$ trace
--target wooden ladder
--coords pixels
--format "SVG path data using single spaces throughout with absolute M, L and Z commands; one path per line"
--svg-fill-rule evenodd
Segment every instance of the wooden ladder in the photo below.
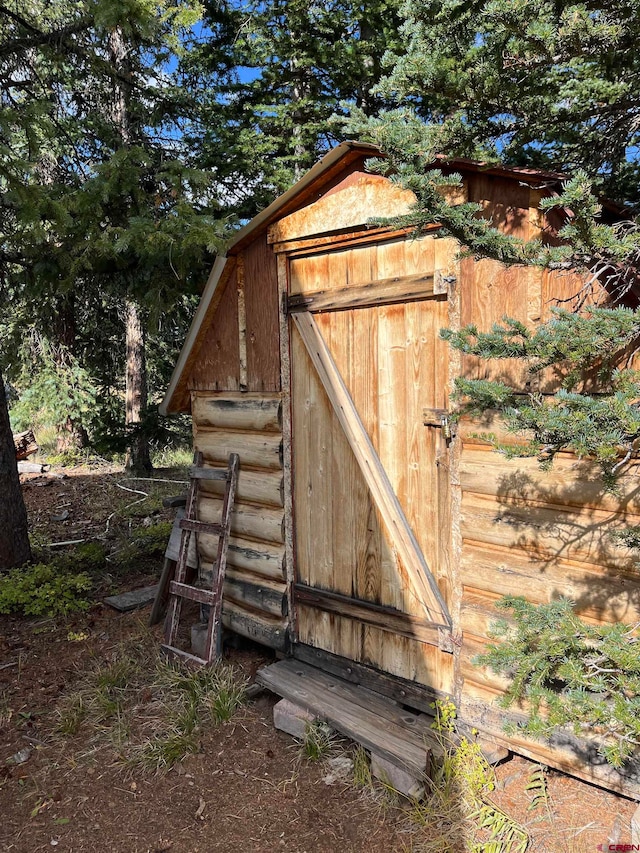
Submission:
M 233 508 L 239 468 L 239 456 L 234 453 L 230 454 L 227 469 L 202 467 L 202 454 L 198 453 L 195 459 L 195 464 L 190 471 L 190 485 L 184 518 L 180 520 L 179 525 L 182 531 L 178 560 L 176 564 L 175 577 L 169 584 L 169 604 L 165 622 L 164 641 L 161 647 L 169 656 L 176 656 L 195 666 L 208 665 L 221 656 L 221 627 L 222 601 L 231 515 Z M 204 658 L 199 657 L 177 648 L 176 644 L 183 599 L 194 601 L 209 606 L 208 623 Z M 194 586 L 187 582 L 188 572 L 187 563 L 190 539 L 193 533 L 205 533 L 218 535 L 218 547 L 213 569 L 212 589 L 206 589 Z M 226 481 L 221 520 L 219 524 L 196 520 L 199 485 L 200 480 L 213 480 Z

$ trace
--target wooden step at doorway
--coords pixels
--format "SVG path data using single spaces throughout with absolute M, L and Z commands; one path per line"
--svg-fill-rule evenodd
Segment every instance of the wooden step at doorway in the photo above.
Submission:
M 406 711 L 394 701 L 360 686 L 352 684 L 302 662 L 289 659 L 261 668 L 256 675 L 257 682 L 275 693 L 304 708 L 342 734 L 395 765 L 413 774 L 419 779 L 429 775 L 432 760 L 441 757 L 442 748 L 430 726 L 431 718 Z

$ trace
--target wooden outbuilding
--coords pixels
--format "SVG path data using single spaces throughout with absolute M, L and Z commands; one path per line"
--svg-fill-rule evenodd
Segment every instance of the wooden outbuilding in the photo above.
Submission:
M 505 712 L 496 705 L 508 682 L 472 662 L 486 644 L 497 598 L 520 593 L 536 604 L 567 595 L 585 620 L 640 622 L 640 584 L 633 554 L 605 534 L 614 527 L 640 523 L 636 465 L 622 480 L 619 497 L 607 494 L 593 465 L 562 453 L 549 474 L 540 471 L 536 460 L 505 458 L 477 435 L 500 427 L 492 422 L 448 424 L 449 401 L 455 377 L 518 376 L 525 390 L 530 379 L 517 361 L 484 362 L 455 353 L 439 336 L 439 330 L 473 323 L 484 330 L 507 315 L 534 327 L 580 287 L 576 276 L 458 257 L 459 246 L 435 226 L 417 240 L 407 231 L 369 225 L 371 218 L 405 214 L 414 197 L 385 178 L 367 171 L 366 160 L 380 153 L 371 146 L 347 141 L 330 152 L 306 176 L 240 231 L 213 269 L 160 411 L 192 413 L 195 447 L 209 464 L 225 464 L 230 451 L 240 454 L 240 470 L 224 590 L 223 621 L 228 628 L 322 671 L 371 688 L 408 708 L 429 712 L 435 698 L 452 698 L 460 720 L 505 747 L 632 797 L 640 793 L 637 767 L 615 772 L 598 757 L 593 746 L 562 731 L 551 744 L 504 733 Z M 488 168 L 466 160 L 441 165 L 442 170 L 463 174 L 463 188 L 451 188 L 451 201 L 476 201 L 499 228 L 528 240 L 545 232 L 553 239 L 555 225 L 540 212 L 540 200 L 559 188 L 559 177 L 524 169 Z M 210 481 L 199 503 L 199 518 L 214 521 L 221 502 L 218 483 Z M 198 545 L 204 571 L 214 558 L 213 544 L 203 534 Z M 556 378 L 548 373 L 535 390 L 551 394 Z

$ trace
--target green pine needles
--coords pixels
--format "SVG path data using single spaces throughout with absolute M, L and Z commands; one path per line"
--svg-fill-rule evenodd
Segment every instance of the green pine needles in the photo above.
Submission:
M 616 477 L 635 452 L 635 443 L 640 436 L 640 373 L 624 367 L 627 351 L 637 340 L 640 333 L 640 312 L 622 308 L 592 308 L 582 314 L 574 314 L 563 309 L 552 309 L 552 318 L 532 331 L 518 321 L 507 318 L 488 332 L 481 332 L 473 325 L 457 331 L 443 330 L 440 335 L 462 353 L 493 359 L 519 358 L 527 363 L 530 388 L 536 389 L 546 369 L 551 369 L 553 382 L 561 386 L 554 395 L 546 395 L 532 389 L 527 394 L 503 382 L 460 378 L 455 383 L 462 412 L 478 414 L 493 408 L 503 415 L 508 431 L 528 437 L 523 447 L 505 447 L 494 441 L 496 448 L 510 456 L 537 455 L 546 467 L 560 450 L 570 450 L 580 457 L 593 458 L 600 464 L 605 485 L 614 492 Z
M 640 745 L 640 640 L 636 627 L 622 624 L 589 625 L 574 613 L 571 601 L 563 598 L 537 606 L 520 597 L 507 596 L 497 606 L 510 612 L 510 621 L 502 620 L 494 625 L 494 637 L 500 641 L 491 645 L 475 661 L 509 677 L 512 682 L 502 701 L 504 708 L 525 700 L 529 707 L 529 717 L 525 723 L 510 726 L 532 737 L 549 737 L 560 727 L 570 727 L 577 736 L 596 736 L 599 753 L 613 766 L 619 769 Z
M 564 389 L 572 389 L 580 379 L 580 372 L 598 365 L 606 377 L 620 357 L 620 351 L 640 335 L 640 313 L 626 308 L 597 308 L 593 307 L 581 315 L 561 308 L 551 308 L 552 317 L 533 331 L 519 321 L 505 317 L 502 326 L 495 324 L 490 332 L 479 332 L 476 326 L 470 325 L 458 331 L 444 330 L 441 336 L 462 352 L 486 358 L 524 358 L 528 360 L 530 373 L 536 373 L 553 364 L 566 362 L 570 369 L 562 381 Z
M 420 233 L 439 224 L 439 234 L 456 237 L 463 255 L 584 274 L 585 284 L 576 295 L 575 314 L 558 308 L 535 331 L 510 318 L 484 332 L 473 326 L 442 334 L 460 352 L 483 359 L 515 359 L 526 365 L 529 375 L 513 370 L 514 382 L 458 379 L 457 392 L 462 412 L 501 415 L 509 431 L 519 437 L 509 447 L 486 435 L 495 448 L 510 456 L 535 455 L 546 468 L 559 452 L 565 450 L 598 463 L 605 488 L 612 492 L 640 444 L 640 375 L 629 368 L 640 337 L 640 311 L 588 307 L 596 281 L 606 285 L 612 306 L 637 289 L 640 278 L 640 221 L 636 218 L 640 193 L 640 152 L 637 121 L 640 54 L 632 49 L 640 33 L 640 5 L 619 0 L 586 4 L 572 0 L 497 0 L 473 4 L 465 0 L 406 0 L 402 3 L 401 50 L 392 46 L 385 58 L 386 70 L 375 91 L 392 104 L 369 119 L 363 110 L 352 110 L 349 133 L 377 144 L 388 157 L 370 165 L 415 194 L 416 202 L 409 215 L 389 221 Z M 513 611 L 513 625 L 481 660 L 514 679 L 505 701 L 527 700 L 532 710 L 524 729 L 531 734 L 550 734 L 556 726 L 571 725 L 582 735 L 596 729 L 603 739 L 603 755 L 618 766 L 635 750 L 638 737 L 637 638 L 629 625 L 592 626 L 579 619 L 567 601 L 537 607 L 521 599 L 505 599 L 504 607 Z M 443 188 L 462 184 L 451 161 L 457 157 L 553 172 L 550 187 L 563 174 L 562 190 L 545 193 L 540 205 L 557 232 L 529 242 L 496 227 L 475 201 L 450 206 Z M 614 534 L 628 548 L 640 547 L 638 527 Z M 616 200 L 629 218 L 621 222 L 603 198 Z

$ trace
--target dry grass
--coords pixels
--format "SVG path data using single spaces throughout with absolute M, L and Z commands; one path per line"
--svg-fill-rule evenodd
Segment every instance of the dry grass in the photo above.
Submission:
M 61 737 L 70 738 L 78 735 L 94 749 L 109 749 L 118 763 L 147 770 L 167 769 L 188 754 L 198 749 L 200 736 L 205 727 L 218 725 L 230 719 L 244 700 L 245 682 L 234 668 L 222 663 L 212 667 L 191 670 L 180 664 L 168 661 L 159 651 L 157 641 L 144 627 L 138 634 L 122 645 L 109 663 L 97 662 L 80 680 L 75 689 L 60 702 L 57 709 L 57 732 Z
M 419 800 L 403 799 L 388 783 L 373 786 L 386 792 L 388 802 L 400 810 L 405 829 L 406 851 L 413 853 L 458 853 L 463 850 L 472 853 L 524 853 L 528 848 L 530 839 L 525 829 L 493 801 L 490 796 L 495 787 L 494 771 L 484 758 L 478 744 L 466 738 L 454 739 L 455 707 L 449 703 L 440 703 L 436 709 L 436 719 L 433 726 L 442 746 L 442 756 L 433 768 L 430 777 L 424 777 L 425 796 Z M 364 765 L 364 758 L 359 756 L 354 781 L 365 788 L 371 785 L 370 768 Z

